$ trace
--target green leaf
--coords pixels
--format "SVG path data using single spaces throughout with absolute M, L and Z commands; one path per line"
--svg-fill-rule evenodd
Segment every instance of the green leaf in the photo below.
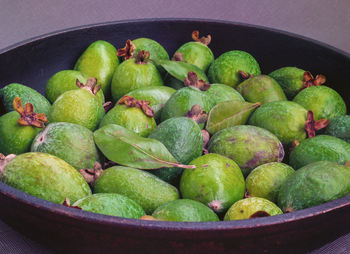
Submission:
M 145 138 L 141 137 L 121 126 L 112 124 L 109 124 L 101 128 L 94 132 L 94 139 L 96 144 L 103 154 L 109 159 L 121 165 L 142 169 L 155 169 L 165 167 L 195 168 L 195 165 L 185 165 L 179 164 L 162 143 L 155 139 Z
M 206 129 L 211 135 L 223 129 L 234 126 L 239 125 L 244 125 L 247 121 L 249 117 L 254 110 L 262 104 L 260 102 L 254 103 L 245 102 L 239 101 L 233 100 L 235 101 L 228 101 L 219 103 L 212 108 L 209 114 Z

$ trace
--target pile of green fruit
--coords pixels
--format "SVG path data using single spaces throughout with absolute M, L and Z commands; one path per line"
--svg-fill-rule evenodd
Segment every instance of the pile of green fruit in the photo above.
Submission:
M 47 82 L 44 96 L 27 86 L 15 82 L 0 89 L 0 181 L 31 195 L 59 204 L 91 212 L 136 219 L 192 222 L 246 219 L 276 215 L 318 205 L 348 195 L 350 190 L 350 116 L 346 115 L 346 106 L 341 96 L 331 88 L 325 85 L 326 79 L 323 75 L 312 76 L 310 72 L 294 67 L 283 67 L 267 75 L 262 74 L 258 62 L 247 52 L 234 49 L 215 58 L 209 46 L 212 37 L 199 37 L 199 31 L 193 31 L 193 40 L 179 47 L 171 59 L 165 49 L 156 41 L 146 38 L 128 40 L 123 48 L 117 49 L 108 42 L 99 40 L 91 44 L 77 60 L 73 70 L 63 70 L 53 75 Z

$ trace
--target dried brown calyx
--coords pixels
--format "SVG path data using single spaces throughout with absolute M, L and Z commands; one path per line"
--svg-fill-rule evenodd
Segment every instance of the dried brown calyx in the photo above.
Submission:
M 151 117 L 155 116 L 154 115 L 154 112 L 152 108 L 149 106 L 150 102 L 149 101 L 141 100 L 137 100 L 131 96 L 125 95 L 118 101 L 118 104 L 124 104 L 128 107 L 134 107 L 138 108 L 142 110 L 146 116 Z
M 80 169 L 79 171 L 80 173 L 84 178 L 89 185 L 93 187 L 96 181 L 100 176 L 103 172 L 103 171 L 102 167 L 100 163 L 96 161 L 94 164 L 94 168 L 92 169 Z
M 317 130 L 320 130 L 328 126 L 329 122 L 329 120 L 327 119 L 321 119 L 317 121 L 314 121 L 314 115 L 312 111 L 308 111 L 307 114 L 307 119 L 305 123 L 305 129 L 307 133 L 307 137 L 310 138 L 315 136 Z
M 307 71 L 305 72 L 304 73 L 303 85 L 302 88 L 298 91 L 301 91 L 306 88 L 308 87 L 315 86 L 319 86 L 325 83 L 326 81 L 326 77 L 324 75 L 320 74 L 318 75 L 314 78 L 312 74 L 308 71 Z
M 253 196 L 249 194 L 248 190 L 246 189 L 244 194 L 244 198 L 248 198 L 253 197 Z
M 271 216 L 270 214 L 265 211 L 261 211 L 263 210 L 259 211 L 258 211 L 252 214 L 249 218 L 253 218 L 266 217 Z
M 63 203 L 61 204 L 64 206 L 77 209 L 81 210 L 83 209 L 78 206 L 74 206 L 70 205 L 70 200 L 66 197 Z
M 1 153 L 0 154 L 0 176 L 3 173 L 4 169 L 9 162 L 15 157 L 17 156 L 14 154 L 10 154 L 6 156 Z
M 178 61 L 182 62 L 183 60 L 183 56 L 181 52 L 177 52 L 173 55 L 172 60 L 173 61 Z
M 101 88 L 101 84 L 97 85 L 97 79 L 93 77 L 89 77 L 85 85 L 82 83 L 77 79 L 76 80 L 76 85 L 81 89 L 83 89 L 88 91 L 94 95 L 98 94 L 97 93 Z
M 247 72 L 245 72 L 241 70 L 238 71 L 238 72 L 240 75 L 244 80 L 248 79 L 252 77 L 254 77 L 254 75 Z
M 198 89 L 202 91 L 206 91 L 210 88 L 210 84 L 208 84 L 203 80 L 198 80 L 198 77 L 196 73 L 192 71 L 191 71 L 187 73 L 187 78 L 184 79 L 184 86 L 193 87 Z
M 207 150 L 207 146 L 208 144 L 210 139 L 210 135 L 208 131 L 204 130 L 201 130 L 203 139 L 203 154 L 207 154 L 210 152 Z
M 206 37 L 204 36 L 200 38 L 199 37 L 199 32 L 200 31 L 196 30 L 192 32 L 192 39 L 197 42 L 199 42 L 207 46 L 208 45 L 210 44 L 211 40 L 211 35 L 207 35 Z
M 124 57 L 125 60 L 127 60 L 133 57 L 136 48 L 135 46 L 129 38 L 126 42 L 125 47 L 117 50 L 117 56 L 120 57 Z
M 150 58 L 150 52 L 148 51 L 142 50 L 136 55 L 135 59 L 135 63 L 138 64 L 147 64 Z
M 196 105 L 198 104 L 192 106 L 191 110 L 190 110 L 186 113 L 186 117 L 190 118 L 195 121 L 199 124 L 204 123 L 207 121 L 208 116 L 206 112 L 201 109 L 200 105 Z
M 34 109 L 32 104 L 30 103 L 26 103 L 24 108 L 20 97 L 16 97 L 13 102 L 13 106 L 15 110 L 19 113 L 21 117 L 18 121 L 19 124 L 23 126 L 34 126 L 39 128 L 43 128 L 45 123 L 49 121 L 44 113 L 34 113 Z
M 113 107 L 113 103 L 110 101 L 108 101 L 103 104 L 103 105 L 105 113 L 106 113 Z

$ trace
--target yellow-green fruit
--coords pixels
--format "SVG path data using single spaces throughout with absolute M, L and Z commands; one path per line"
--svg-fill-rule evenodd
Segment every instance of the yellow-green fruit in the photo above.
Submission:
M 250 198 L 246 198 L 238 201 L 231 206 L 225 215 L 224 219 L 225 221 L 234 220 L 248 219 L 278 215 L 283 213 L 281 209 L 277 205 L 270 201 L 266 199 L 257 197 L 252 197 Z

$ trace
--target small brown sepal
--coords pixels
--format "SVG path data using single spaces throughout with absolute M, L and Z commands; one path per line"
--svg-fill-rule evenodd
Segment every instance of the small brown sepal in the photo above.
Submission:
M 203 154 L 207 154 L 210 152 L 207 150 L 207 146 L 209 142 L 210 138 L 210 133 L 209 135 L 208 131 L 205 130 L 201 130 L 203 139 Z
M 44 113 L 35 114 L 33 110 L 34 109 L 32 104 L 31 103 L 27 103 L 25 104 L 25 108 L 23 108 L 22 102 L 20 97 L 16 97 L 13 102 L 13 106 L 15 110 L 19 113 L 21 117 L 18 121 L 19 124 L 23 126 L 34 126 L 39 128 L 43 128 L 45 123 L 49 121 Z
M 138 64 L 147 64 L 149 59 L 150 59 L 150 53 L 149 51 L 141 50 L 137 55 L 135 58 L 135 63 Z
M 78 206 L 71 206 L 70 203 L 69 198 L 68 200 L 67 196 L 62 204 L 64 206 L 77 209 L 81 210 L 83 209 Z
M 249 194 L 248 190 L 246 189 L 244 193 L 244 198 L 248 198 L 253 197 L 253 196 Z
M 124 57 L 125 60 L 127 60 L 133 57 L 135 49 L 137 48 L 135 46 L 129 38 L 126 42 L 125 47 L 117 50 L 117 56 L 120 57 Z
M 202 110 L 201 109 L 200 105 L 195 104 L 195 105 L 192 106 L 191 110 L 190 110 L 186 113 L 186 117 L 190 118 L 195 121 L 199 124 L 204 123 L 207 121 L 208 116 L 206 112 Z
M 211 35 L 207 35 L 206 37 L 202 36 L 204 37 L 199 38 L 199 32 L 200 31 L 196 30 L 192 32 L 192 39 L 197 42 L 199 42 L 207 46 L 210 44 L 211 40 Z
M 113 103 L 110 101 L 108 101 L 103 104 L 103 105 L 105 113 L 106 113 L 113 107 Z
M 93 187 L 96 180 L 100 177 L 103 172 L 103 171 L 102 167 L 100 163 L 96 161 L 94 164 L 94 168 L 92 169 L 80 169 L 79 171 L 80 173 L 84 178 L 89 185 Z
M 299 92 L 308 87 L 315 86 L 319 86 L 325 83 L 326 81 L 326 77 L 324 75 L 320 74 L 318 75 L 314 78 L 312 74 L 308 71 L 307 70 L 304 74 L 303 86 L 302 87 L 299 91 Z
M 77 79 L 76 80 L 76 84 L 80 89 L 84 89 L 88 91 L 94 95 L 98 94 L 97 93 L 101 88 L 101 84 L 97 85 L 97 79 L 93 77 L 89 77 L 85 85 L 82 83 Z
M 172 61 L 178 61 L 183 62 L 183 56 L 181 52 L 178 52 L 174 54 L 172 58 Z
M 315 122 L 313 112 L 309 110 L 307 113 L 307 119 L 305 123 L 305 129 L 307 133 L 308 138 L 314 137 L 316 135 L 316 131 L 319 130 L 320 130 L 328 126 L 329 122 L 329 120 L 325 119 L 321 119 Z
M 252 77 L 254 77 L 254 75 L 247 72 L 245 72 L 241 70 L 238 71 L 238 72 L 240 75 L 244 80 L 248 79 Z
M 128 107 L 134 107 L 138 108 L 142 110 L 146 116 L 151 117 L 155 116 L 154 115 L 154 112 L 152 108 L 149 106 L 150 102 L 149 101 L 141 100 L 137 100 L 131 96 L 125 95 L 118 101 L 118 104 L 124 104 Z
M 191 71 L 187 73 L 187 78 L 184 79 L 184 86 L 193 87 L 194 87 L 202 91 L 206 91 L 210 88 L 210 84 L 208 84 L 203 80 L 198 80 L 198 77 L 196 73 L 192 71 Z
M 270 214 L 265 211 L 264 211 L 260 210 L 262 211 L 258 211 L 252 214 L 249 218 L 255 218 L 266 217 L 271 216 Z

